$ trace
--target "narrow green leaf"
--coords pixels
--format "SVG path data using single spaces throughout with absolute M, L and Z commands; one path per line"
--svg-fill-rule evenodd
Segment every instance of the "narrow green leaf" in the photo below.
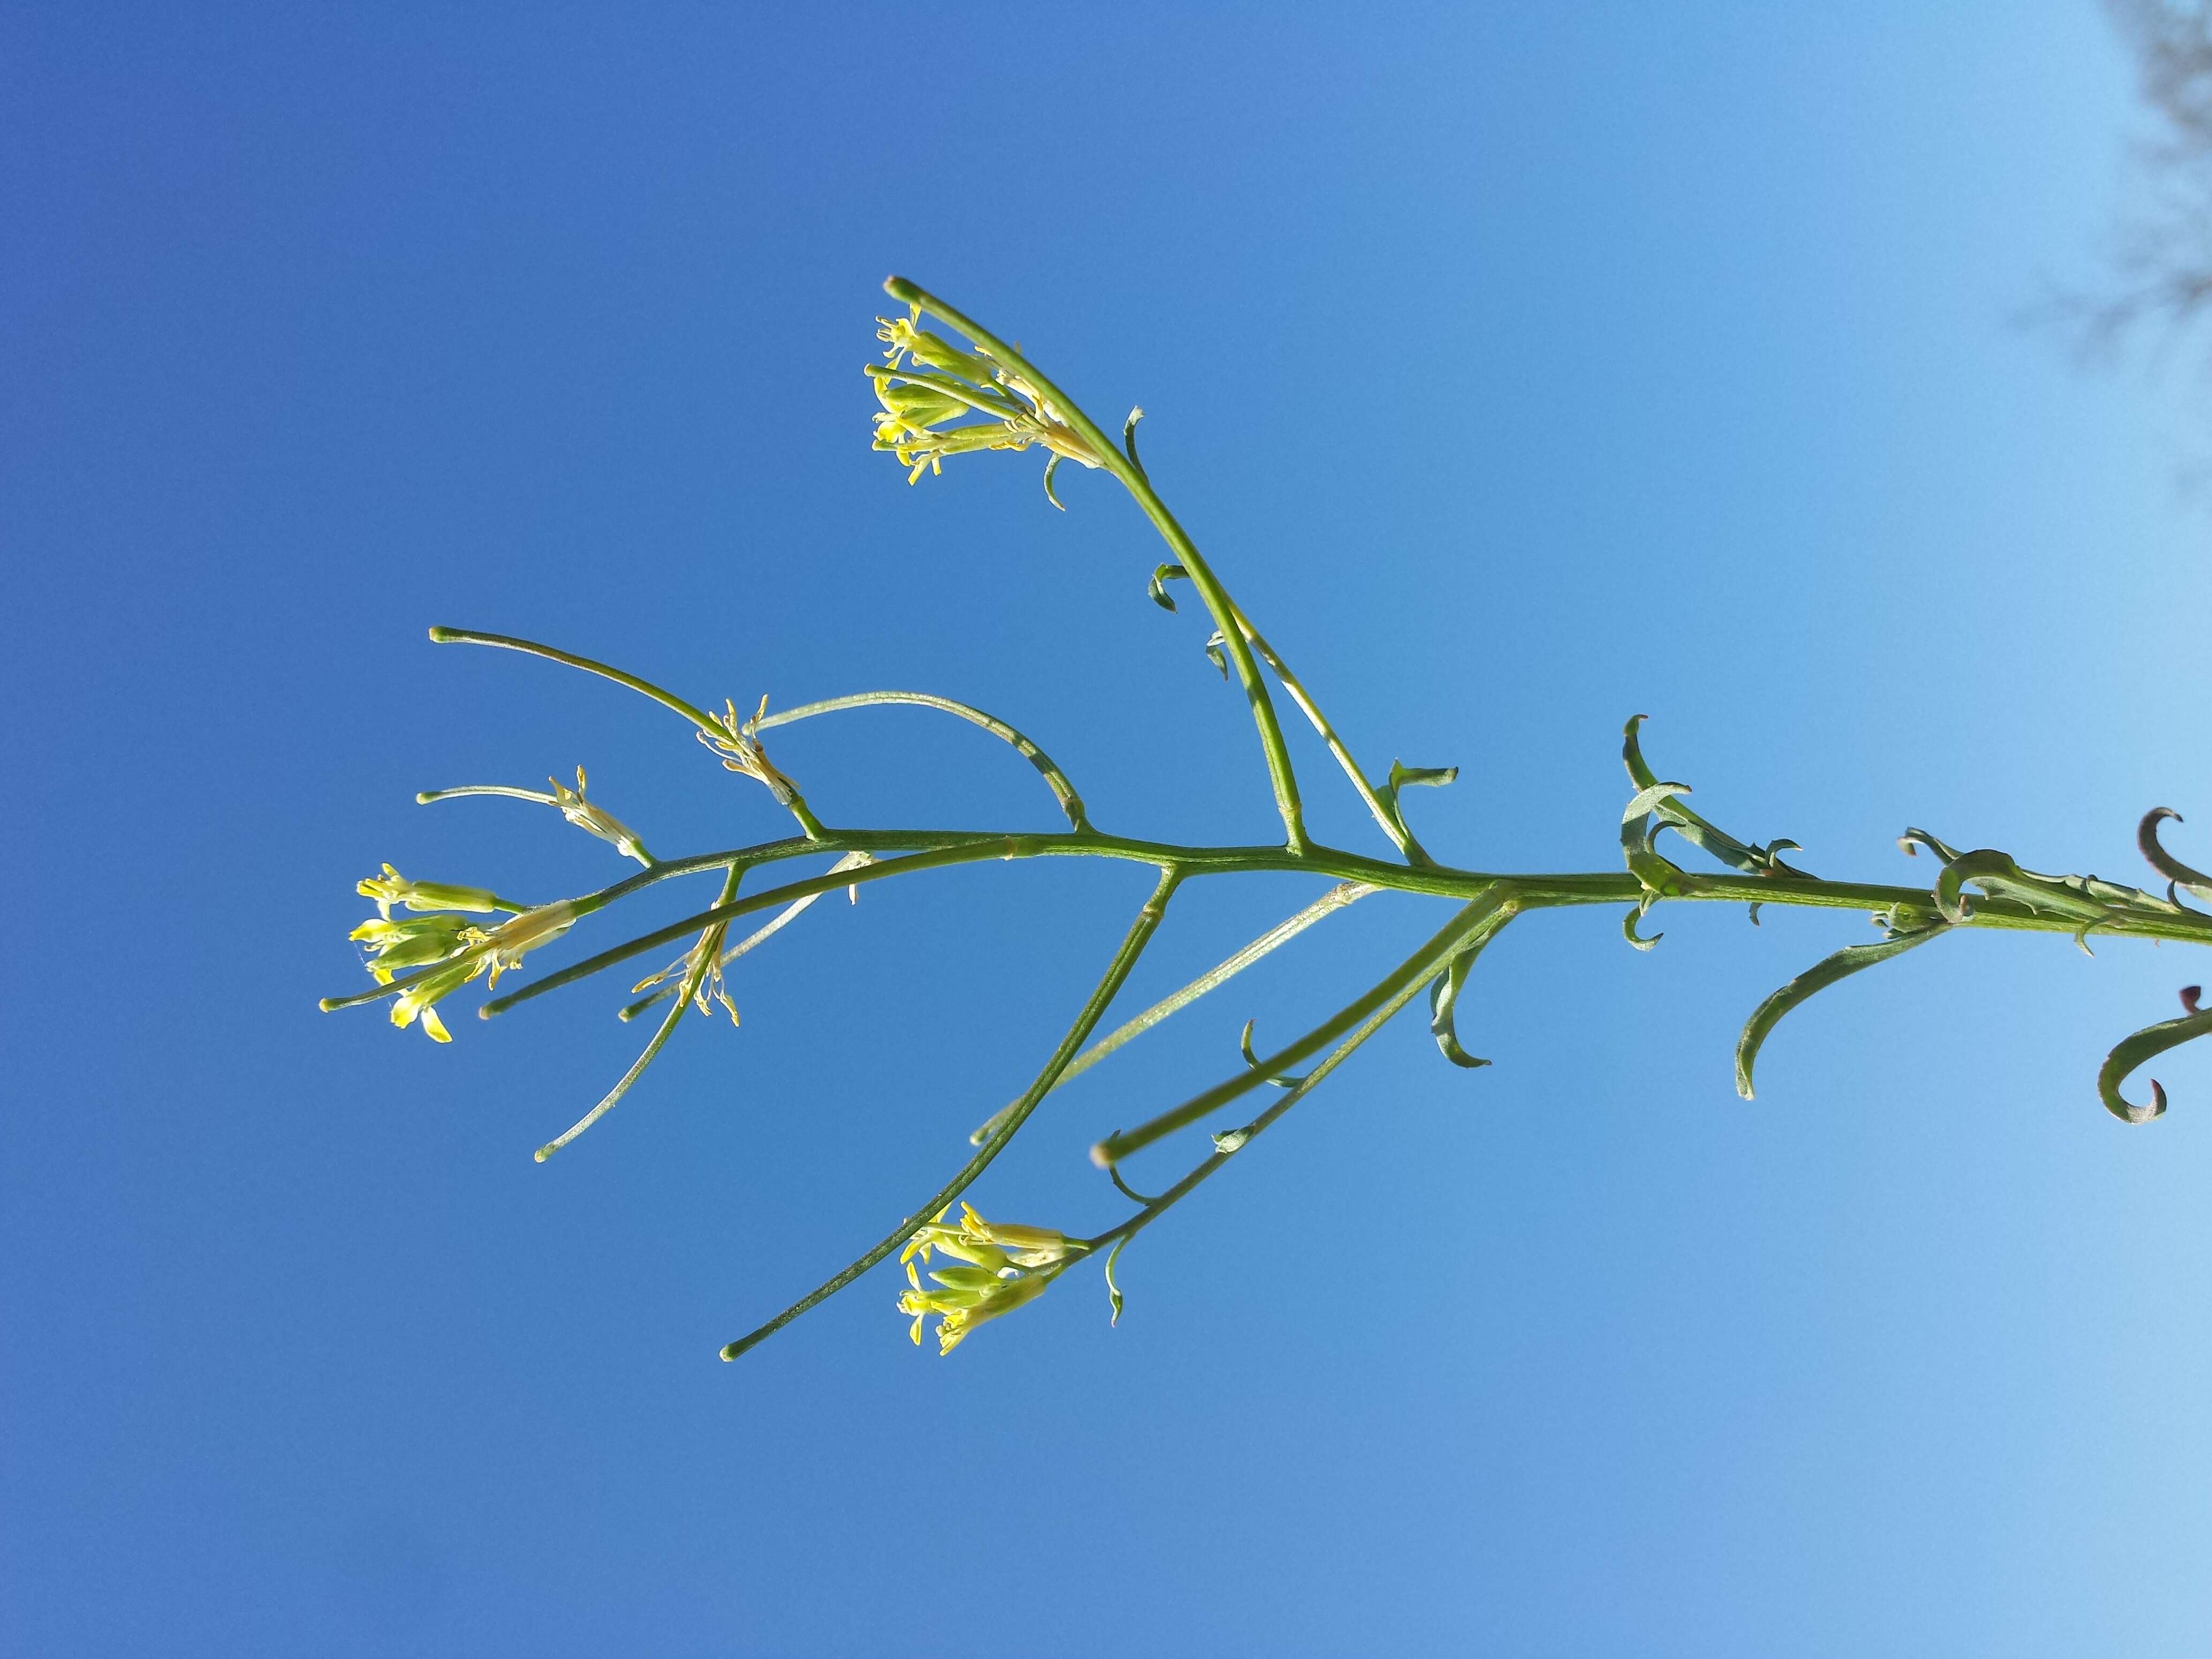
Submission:
M 1447 970 L 1431 984 L 1431 1030 L 1441 1054 L 1452 1064 L 1469 1070 L 1491 1065 L 1491 1061 L 1468 1053 L 1458 1040 L 1455 1026 L 1456 1004 L 1481 946 L 1480 942 L 1453 958 Z
M 1145 412 L 1140 406 L 1132 409 L 1125 422 L 1123 434 L 1123 448 L 1131 465 L 1141 477 L 1148 477 L 1139 457 L 1136 441 L 1136 427 L 1144 417 Z
M 1784 862 L 1778 854 L 1784 849 L 1802 850 L 1794 840 L 1778 839 L 1764 846 L 1742 842 L 1717 827 L 1672 795 L 1690 793 L 1686 786 L 1666 787 L 1656 778 L 1640 751 L 1639 726 L 1647 715 L 1632 716 L 1624 728 L 1623 761 L 1632 780 L 1644 793 L 1659 790 L 1644 810 L 1658 811 L 1660 821 L 1647 838 L 1647 844 L 1662 830 L 1672 830 L 1721 862 L 1749 873 L 1801 877 L 1809 874 Z
M 1924 846 L 1937 858 L 1947 864 L 1960 857 L 1959 852 L 1939 838 L 1923 830 L 1909 827 L 1899 839 L 1898 846 L 1908 856 L 1917 856 L 1917 848 Z
M 1940 924 L 1913 933 L 1900 934 L 1875 944 L 1844 947 L 1780 988 L 1760 1004 L 1746 1024 L 1736 1047 L 1735 1060 L 1737 1091 L 1745 1099 L 1753 1098 L 1753 1073 L 1756 1058 L 1765 1039 L 1782 1018 L 1818 992 L 1844 978 L 1900 954 L 1948 930 Z
M 1118 1326 L 1118 1320 L 1124 1306 L 1124 1297 L 1116 1279 L 1115 1269 L 1120 1255 L 1129 1241 L 1130 1235 L 1126 1235 L 1115 1244 L 1107 1258 L 1105 1265 L 1105 1280 L 1109 1290 L 1111 1310 L 1109 1326 Z
M 2139 849 L 2152 866 L 2175 885 L 2186 889 L 2199 897 L 2212 898 L 2212 877 L 2175 860 L 2163 849 L 2158 839 L 2157 828 L 2161 819 L 2171 818 L 2179 823 L 2183 822 L 2180 815 L 2168 807 L 2158 807 L 2147 813 L 2139 824 L 2137 839 Z
M 2164 1114 L 2167 1103 L 2162 1085 L 2155 1080 L 2151 1082 L 2152 1101 L 2148 1106 L 2136 1106 L 2124 1099 L 2119 1086 L 2132 1071 L 2154 1055 L 2212 1031 L 2212 1009 L 2158 1023 L 2130 1035 L 2112 1048 L 2100 1071 L 2096 1085 L 2100 1100 L 2112 1115 L 2128 1123 L 2142 1123 Z M 2185 1006 L 2194 1000 L 2185 993 Z
M 2020 876 L 2020 869 L 2011 856 L 1999 850 L 1984 848 L 1961 854 L 1949 860 L 1939 874 L 1934 890 L 1937 904 L 1948 921 L 1956 924 L 1966 918 L 1966 902 L 1962 890 L 1965 881 L 1986 882 Z
M 1650 896 L 1646 895 L 1647 902 L 1638 904 L 1626 914 L 1623 920 L 1623 933 L 1626 941 L 1641 952 L 1650 951 L 1663 937 L 1663 933 L 1656 933 L 1648 939 L 1641 936 L 1637 930 L 1637 925 L 1650 908 L 1648 901 Z
M 1176 612 L 1178 608 L 1173 597 L 1166 590 L 1165 582 L 1176 580 L 1188 580 L 1188 573 L 1181 563 L 1164 562 L 1157 567 L 1148 584 L 1147 593 L 1153 602 L 1170 612 Z
M 1252 1039 L 1255 1024 L 1255 1019 L 1247 1019 L 1240 1038 L 1240 1048 L 1248 1066 L 1255 1071 L 1262 1071 L 1261 1064 L 1255 1051 Z M 1297 1087 L 1304 1082 L 1304 1078 L 1285 1073 L 1267 1073 L 1263 1072 L 1266 1080 L 1276 1087 L 1289 1089 Z

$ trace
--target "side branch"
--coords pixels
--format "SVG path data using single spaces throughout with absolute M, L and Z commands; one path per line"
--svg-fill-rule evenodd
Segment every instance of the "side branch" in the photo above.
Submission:
M 732 1360 L 852 1282 L 907 1243 L 918 1226 L 940 1216 L 973 1184 L 1014 1136 L 1088 1038 L 1158 928 L 1182 876 L 1176 866 L 1163 866 L 1157 885 L 1136 918 L 1105 973 L 1049 1060 L 1005 1120 L 950 1182 L 848 1267 L 750 1333 L 726 1345 L 720 1352 L 724 1361 Z

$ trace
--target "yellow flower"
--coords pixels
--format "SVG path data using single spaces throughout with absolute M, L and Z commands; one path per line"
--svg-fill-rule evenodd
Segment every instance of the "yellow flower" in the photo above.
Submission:
M 487 936 L 459 915 L 446 913 L 397 921 L 386 917 L 366 920 L 348 936 L 353 940 L 366 945 L 375 954 L 368 967 L 380 983 L 388 983 L 396 972 L 445 960 Z
M 917 482 L 924 471 L 939 472 L 945 457 L 984 450 L 1021 450 L 1036 444 L 1091 469 L 1109 464 L 1103 456 L 1030 381 L 981 353 L 963 349 L 919 327 L 919 309 L 905 319 L 878 319 L 886 363 L 866 368 L 882 409 L 875 417 L 874 447 L 892 453 L 908 468 L 908 483 Z
M 577 917 L 574 902 L 564 900 L 528 909 L 489 933 L 483 943 L 491 969 L 490 983 L 495 987 L 501 973 L 519 967 L 526 952 L 561 937 L 573 924 Z
M 915 1233 L 902 1255 L 909 1287 L 899 1298 L 898 1310 L 910 1317 L 909 1336 L 919 1346 L 926 1317 L 937 1316 L 939 1355 L 949 1354 L 975 1327 L 1033 1301 L 1087 1245 L 1051 1230 L 988 1222 L 964 1203 L 961 1222 L 947 1224 L 951 1206 Z M 932 1270 L 926 1287 L 914 1260 L 927 1262 L 939 1251 L 962 1264 Z
M 720 926 L 706 930 L 690 950 L 665 969 L 641 981 L 631 988 L 634 996 L 675 980 L 679 991 L 695 972 L 700 972 L 693 1004 L 701 1014 L 710 1013 L 718 1003 L 728 1014 L 734 1027 L 741 1024 L 738 1010 L 728 995 L 720 952 L 725 930 Z M 708 958 L 701 972 L 701 957 L 703 952 Z
M 654 862 L 635 834 L 599 805 L 585 799 L 586 776 L 583 766 L 576 768 L 576 787 L 572 791 L 555 779 L 549 779 L 556 805 L 568 822 L 613 845 L 620 853 L 649 867 Z
M 795 787 L 769 760 L 751 722 L 736 716 L 733 700 L 726 699 L 726 712 L 710 717 L 714 730 L 697 732 L 698 740 L 720 759 L 726 769 L 756 779 L 768 787 L 780 804 L 788 805 L 796 795 Z M 765 714 L 768 699 L 763 696 L 754 720 Z
M 412 882 L 402 877 L 388 862 L 382 866 L 382 876 L 365 878 L 357 884 L 357 893 L 377 901 L 381 916 L 388 920 L 392 904 L 399 904 L 412 911 L 455 910 L 483 913 L 494 911 L 501 907 L 495 896 L 486 890 L 440 884 Z
M 440 1043 L 452 1040 L 434 1005 L 488 970 L 494 986 L 502 972 L 519 966 L 527 952 L 561 936 L 575 921 L 575 907 L 570 900 L 534 908 L 488 930 L 450 912 L 392 920 L 387 908 L 395 902 L 422 909 L 444 896 L 491 898 L 479 890 L 409 883 L 386 865 L 385 879 L 363 881 L 360 890 L 378 900 L 387 914 L 364 921 L 349 935 L 374 953 L 368 968 L 380 984 L 390 984 L 399 972 L 410 969 L 428 969 L 404 986 L 393 1001 L 390 1018 L 403 1030 L 420 1020 L 425 1032 Z
M 438 969 L 410 984 L 394 1001 L 390 1018 L 396 1026 L 404 1030 L 420 1018 L 423 1030 L 434 1040 L 441 1043 L 452 1041 L 433 1005 L 484 971 L 488 959 L 480 953 L 446 968 Z

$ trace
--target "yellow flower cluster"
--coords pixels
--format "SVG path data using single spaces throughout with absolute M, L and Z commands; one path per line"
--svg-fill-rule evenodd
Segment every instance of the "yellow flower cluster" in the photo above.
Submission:
M 950 1206 L 930 1224 L 918 1229 L 901 1255 L 910 1287 L 899 1297 L 899 1311 L 911 1316 L 910 1337 L 917 1346 L 921 1342 L 924 1320 L 933 1314 L 939 1320 L 937 1334 L 940 1354 L 949 1354 L 975 1327 L 1033 1301 L 1087 1245 L 1051 1230 L 987 1221 L 970 1206 L 963 1203 L 961 1220 L 949 1224 Z M 933 1288 L 925 1287 L 914 1261 L 927 1263 L 939 1251 L 957 1263 L 928 1273 Z
M 907 319 L 878 319 L 887 364 L 866 366 L 882 410 L 875 417 L 874 447 L 893 453 L 908 469 L 909 483 L 916 482 L 925 470 L 938 472 L 945 456 L 984 450 L 1022 450 L 1036 444 L 1091 469 L 1107 464 L 1097 451 L 1035 385 L 985 356 L 964 350 L 921 327 L 919 309 Z
M 394 1000 L 390 1018 L 402 1030 L 420 1020 L 425 1033 L 440 1043 L 452 1040 L 434 1005 L 488 970 L 494 987 L 502 971 L 518 967 L 527 952 L 561 936 L 575 921 L 574 907 L 568 900 L 524 910 L 496 927 L 484 928 L 453 912 L 490 912 L 506 907 L 486 890 L 410 881 L 386 863 L 380 876 L 361 880 L 356 891 L 378 902 L 380 915 L 362 923 L 348 936 L 373 952 L 367 967 L 379 984 L 390 984 L 398 974 L 408 969 L 434 969 L 407 984 Z M 422 915 L 394 920 L 391 913 L 395 903 Z

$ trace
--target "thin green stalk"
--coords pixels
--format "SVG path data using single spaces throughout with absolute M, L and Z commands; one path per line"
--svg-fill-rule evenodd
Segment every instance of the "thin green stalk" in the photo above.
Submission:
M 1508 875 L 1435 866 L 1413 868 L 1320 845 L 1297 854 L 1285 848 L 1186 846 L 1090 833 L 825 830 L 817 840 L 793 839 L 664 861 L 574 902 L 580 917 L 662 880 L 713 870 L 834 851 L 915 852 L 854 872 L 808 878 L 687 919 L 484 1006 L 495 1013 L 727 915 L 744 915 L 811 894 L 924 869 L 980 861 L 1048 856 L 1103 857 L 1158 866 L 1172 862 L 1188 877 L 1267 871 L 1306 871 L 1395 890 L 1466 899 L 1501 881 L 1510 881 L 1527 908 L 1640 903 L 1649 895 L 1637 877 L 1626 871 Z M 1836 908 L 1878 913 L 1903 906 L 1934 911 L 1937 900 L 1929 889 L 1797 878 L 1682 872 L 1664 902 L 1713 902 Z M 1977 897 L 1960 927 L 2075 934 L 2082 929 L 2079 919 L 2041 914 L 2018 900 Z M 2118 916 L 2099 925 L 2107 935 L 2212 944 L 2212 915 L 2185 910 L 2156 916 Z M 398 994 L 433 969 L 361 993 L 322 1000 L 325 1012 L 362 1006 Z
M 1143 1200 L 1140 1212 L 1085 1243 L 1086 1254 L 1112 1243 L 1115 1250 L 1215 1173 L 1301 1101 L 1407 1005 L 1449 964 L 1449 954 L 1426 974 L 1407 982 L 1389 998 L 1303 1079 L 1248 1125 L 1232 1146 L 1220 1146 L 1158 1198 Z M 1490 932 L 1494 935 L 1511 917 L 1502 914 Z M 1125 1194 L 1130 1191 L 1109 1165 L 1109 1172 Z
M 1012 347 L 961 313 L 908 280 L 895 276 L 885 282 L 885 291 L 896 299 L 933 313 L 960 330 L 990 356 L 1035 387 L 1131 494 L 1183 566 L 1221 634 L 1253 714 L 1289 848 L 1298 854 L 1309 848 L 1295 774 L 1278 717 L 1249 644 L 1235 623 L 1235 605 L 1196 546 L 1152 486 L 1146 475 L 1077 404 Z
M 1084 1052 L 1066 1067 L 1054 1086 L 1062 1086 L 1117 1049 L 1211 992 L 1321 920 L 1380 890 L 1371 884 L 1344 882 L 1182 988 L 1140 1012 Z M 969 1135 L 970 1144 L 981 1144 L 1015 1108 L 1012 1102 Z
M 845 1287 L 891 1254 L 903 1247 L 919 1226 L 942 1213 L 971 1186 L 1014 1136 L 1096 1027 L 1158 929 L 1182 875 L 1173 865 L 1162 866 L 1155 889 L 1136 917 L 1108 969 L 1049 1060 L 1018 1103 L 1018 1111 L 971 1157 L 953 1178 L 878 1243 L 841 1272 L 764 1324 L 720 1349 L 721 1358 L 732 1361 L 782 1327 Z
M 761 945 L 817 902 L 824 894 L 815 893 L 793 902 L 764 925 L 722 952 L 717 965 L 725 968 Z M 626 1022 L 675 993 L 672 988 L 665 987 L 618 1011 L 618 1018 Z M 872 855 L 865 853 L 849 853 L 830 867 L 833 874 L 860 866 L 872 860 Z
M 1402 811 L 1394 813 L 1387 809 L 1377 791 L 1317 705 L 1273 648 L 1232 601 L 1235 621 L 1257 653 L 1274 672 L 1292 701 L 1306 716 L 1366 805 L 1377 823 L 1410 862 L 1425 866 L 1434 862 L 1402 821 Z
M 1498 883 L 1466 906 L 1407 959 L 1367 993 L 1283 1049 L 1132 1130 L 1115 1132 L 1091 1149 L 1093 1162 L 1108 1168 L 1169 1134 L 1195 1121 L 1317 1053 L 1381 1009 L 1398 1007 L 1471 942 L 1528 906 L 1517 885 Z
M 558 662 L 608 679 L 644 696 L 685 718 L 704 735 L 712 738 L 724 731 L 720 723 L 681 697 L 645 680 L 605 664 L 519 637 L 434 625 L 428 633 L 434 643 L 465 643 L 508 649 Z M 823 828 L 798 790 L 787 777 L 781 790 L 774 784 L 768 785 L 810 837 L 818 836 Z
M 763 730 L 830 713 L 870 705 L 906 704 L 929 708 L 948 713 L 990 732 L 1019 752 L 1044 778 L 1074 830 L 1091 830 L 1082 799 L 1064 772 L 1035 743 L 1008 723 L 969 705 L 935 695 L 906 691 L 885 690 L 860 693 L 817 702 L 772 714 L 749 722 L 751 729 Z
M 714 964 L 726 924 L 718 924 L 703 931 L 696 951 L 696 959 L 677 992 L 676 1000 L 641 1054 L 616 1085 L 586 1114 L 558 1137 L 536 1150 L 534 1159 L 541 1164 L 576 1139 L 621 1100 L 657 1057 L 698 994 Z M 734 896 L 744 872 L 743 866 L 732 866 L 726 878 L 720 898 L 726 902 Z
M 590 976 L 630 958 L 672 942 L 703 927 L 729 921 L 798 898 L 926 869 L 978 861 L 992 855 L 988 850 L 963 846 L 886 860 L 859 869 L 836 870 L 744 899 L 728 902 L 610 948 L 514 993 L 488 1000 L 478 1010 L 479 1018 L 490 1019 L 522 1003 Z

